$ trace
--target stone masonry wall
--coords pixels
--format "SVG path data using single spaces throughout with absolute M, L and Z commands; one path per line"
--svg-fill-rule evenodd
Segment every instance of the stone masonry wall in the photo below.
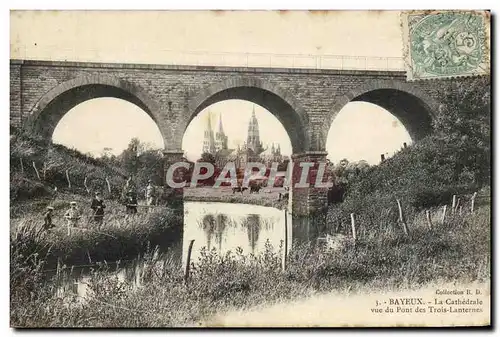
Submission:
M 10 125 L 16 127 L 20 127 L 22 124 L 21 101 L 21 65 L 20 63 L 11 63 L 10 66 Z
M 11 125 L 20 123 L 22 115 L 28 116 L 42 96 L 61 83 L 81 77 L 100 75 L 124 80 L 142 88 L 151 97 L 155 100 L 168 122 L 169 130 L 163 130 L 166 134 L 166 148 L 172 150 L 179 149 L 181 145 L 178 135 L 183 133 L 183 129 L 191 115 L 189 105 L 191 100 L 200 92 L 216 83 L 226 81 L 236 77 L 254 78 L 281 89 L 294 99 L 307 115 L 309 127 L 307 131 L 311 134 L 311 139 L 317 139 L 315 132 L 323 128 L 327 116 L 337 101 L 355 88 L 382 81 L 396 87 L 402 83 L 407 84 L 405 74 L 400 72 L 348 71 L 285 69 L 259 69 L 176 66 L 155 66 L 32 61 L 25 61 L 22 65 L 22 72 L 19 65 L 11 63 Z M 450 81 L 412 82 L 411 86 L 428 95 L 428 99 L 434 101 L 439 100 L 443 88 Z M 313 141 L 310 146 L 312 150 L 318 149 L 318 143 Z M 324 143 L 326 139 L 318 139 Z

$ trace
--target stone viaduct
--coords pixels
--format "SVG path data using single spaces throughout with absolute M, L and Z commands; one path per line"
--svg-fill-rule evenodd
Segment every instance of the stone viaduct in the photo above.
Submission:
M 328 132 L 332 122 L 343 107 L 351 101 L 365 101 L 381 106 L 397 117 L 407 129 L 413 140 L 417 141 L 432 131 L 432 122 L 440 107 L 443 95 L 453 80 L 441 80 L 408 82 L 403 71 L 369 71 L 306 69 L 219 67 L 201 66 L 184 66 L 88 63 L 75 62 L 10 60 L 10 125 L 37 133 L 49 139 L 59 121 L 67 111 L 86 100 L 102 97 L 112 97 L 129 101 L 147 112 L 156 123 L 163 137 L 165 146 L 164 153 L 166 168 L 171 163 L 181 159 L 183 134 L 192 119 L 207 106 L 228 99 L 248 100 L 265 108 L 275 115 L 287 131 L 292 144 L 294 161 L 325 161 L 327 153 L 325 147 Z M 308 215 L 321 210 L 326 204 L 326 195 L 324 189 L 305 188 L 292 191 L 292 208 L 295 213 Z

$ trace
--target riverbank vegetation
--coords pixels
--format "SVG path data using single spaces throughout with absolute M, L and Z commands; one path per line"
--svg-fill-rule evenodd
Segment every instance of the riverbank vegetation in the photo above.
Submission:
M 134 259 L 151 247 L 159 246 L 163 248 L 171 246 L 180 235 L 182 219 L 182 213 L 163 207 L 150 210 L 144 206 L 136 215 L 126 215 L 124 206 L 108 200 L 104 223 L 100 229 L 93 221 L 90 212 L 85 213 L 85 200 L 80 196 L 66 196 L 60 199 L 53 200 L 50 204 L 54 206 L 53 219 L 54 228 L 49 231 L 43 229 L 43 218 L 33 210 L 22 214 L 20 209 L 16 209 L 17 217 L 11 219 L 11 252 L 27 257 L 37 253 L 37 258 L 43 261 L 44 269 L 54 269 L 59 264 L 68 266 L 89 264 L 97 262 Z M 67 227 L 63 216 L 68 207 L 68 200 L 77 200 L 84 211 L 79 226 L 70 230 L 72 234 L 68 235 Z M 39 207 L 43 210 L 46 201 L 41 201 Z M 36 209 L 37 205 L 30 207 Z
M 301 245 L 289 253 L 286 269 L 283 271 L 280 251 L 269 246 L 260 256 L 244 256 L 238 251 L 220 256 L 214 252 L 205 252 L 193 266 L 187 285 L 184 281 L 184 273 L 178 264 L 172 263 L 165 264 L 159 255 L 146 256 L 140 287 L 134 288 L 132 284 L 123 283 L 109 273 L 109 268 L 103 266 L 92 271 L 88 283 L 90 291 L 84 301 L 79 301 L 74 294 L 67 293 L 63 299 L 55 297 L 55 282 L 45 284 L 40 282 L 42 271 L 41 260 L 31 256 L 21 257 L 14 252 L 11 258 L 11 325 L 19 327 L 129 327 L 196 326 L 210 320 L 211 315 L 235 309 L 242 310 L 256 306 L 299 298 L 332 290 L 354 293 L 377 289 L 391 290 L 417 288 L 431 281 L 488 282 L 490 275 L 490 209 L 487 205 L 478 209 L 474 214 L 450 215 L 442 225 L 438 222 L 430 231 L 423 215 L 409 221 L 409 225 L 412 229 L 410 236 L 406 236 L 396 229 L 389 228 L 360 235 L 355 247 L 346 245 L 339 249 L 327 251 L 311 245 Z
M 344 182 L 345 193 L 341 202 L 329 209 L 327 220 L 328 231 L 333 231 L 340 228 L 347 230 L 351 212 L 360 218 L 360 223 L 370 229 L 383 228 L 387 222 L 394 222 L 398 216 L 397 199 L 401 203 L 405 213 L 410 217 L 424 210 L 450 204 L 454 194 L 460 199 L 464 209 L 469 208 L 471 196 L 475 192 L 488 196 L 491 182 L 491 100 L 489 77 L 475 78 L 469 83 L 456 83 L 453 93 L 444 93 L 443 99 L 447 104 L 434 118 L 434 133 L 407 148 L 403 149 L 381 164 L 354 171 L 337 172 L 338 178 Z M 481 199 L 482 203 L 490 200 Z

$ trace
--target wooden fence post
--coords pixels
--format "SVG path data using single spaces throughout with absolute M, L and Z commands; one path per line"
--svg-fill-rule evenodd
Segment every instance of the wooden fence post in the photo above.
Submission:
M 432 226 L 433 227 L 431 218 L 430 211 L 428 210 L 426 210 L 426 216 L 429 229 L 432 230 Z
M 190 264 L 191 256 L 193 245 L 195 240 L 191 240 L 188 248 L 187 259 L 186 261 L 185 272 L 184 280 L 186 285 L 188 284 L 189 275 L 190 271 Z
M 452 213 L 455 213 L 456 203 L 457 199 L 456 201 L 456 195 L 453 195 L 452 204 Z
M 460 206 L 461 199 L 459 198 L 457 198 L 456 209 L 457 210 L 459 210 Z
M 284 223 L 285 229 L 284 248 L 284 252 L 282 266 L 283 271 L 287 270 L 286 269 L 287 258 L 288 252 L 288 226 L 287 215 L 287 211 L 285 208 L 284 213 Z
M 88 194 L 89 193 L 90 195 L 90 189 L 88 188 L 87 181 L 88 177 L 86 176 L 85 175 L 84 182 L 84 186 Z
M 87 252 L 88 259 L 90 264 L 92 264 L 92 260 L 89 253 L 89 252 L 88 248 L 86 252 Z
M 407 235 L 408 237 L 409 233 L 408 228 L 405 220 L 404 215 L 401 204 L 399 200 L 400 199 L 396 199 L 397 203 L 399 212 L 399 220 L 401 223 L 402 224 L 405 235 Z
M 65 171 L 68 184 L 68 188 L 72 189 L 71 188 L 71 183 L 69 174 L 69 170 L 68 169 Z
M 355 214 L 353 213 L 350 214 L 351 220 L 351 229 L 354 242 L 354 244 L 356 244 L 357 238 L 356 229 L 355 218 Z
M 443 207 L 443 211 L 442 215 L 441 224 L 444 224 L 445 220 L 446 213 L 447 207 L 447 205 L 444 205 Z
M 139 258 L 138 258 L 134 260 L 134 267 L 135 285 L 136 287 L 140 287 L 141 285 L 142 269 L 141 267 Z
M 474 213 L 475 199 L 477 195 L 477 191 L 476 193 L 475 191 L 471 199 L 471 213 Z
M 34 161 L 33 162 L 33 167 L 39 180 L 41 181 L 40 175 L 38 170 Z
M 109 181 L 107 177 L 105 179 L 107 184 L 108 190 L 108 191 L 111 195 L 111 186 Z

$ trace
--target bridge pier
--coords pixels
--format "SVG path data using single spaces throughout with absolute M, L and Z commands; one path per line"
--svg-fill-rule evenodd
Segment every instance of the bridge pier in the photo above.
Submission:
M 310 168 L 307 178 L 308 187 L 295 187 L 300 180 L 302 170 L 300 166 L 300 162 L 310 162 L 317 163 L 326 162 L 327 151 L 310 151 L 304 153 L 292 155 L 293 166 L 292 181 L 290 188 L 290 198 L 292 202 L 292 213 L 294 218 L 293 222 L 292 235 L 293 239 L 302 242 L 307 242 L 315 239 L 324 230 L 326 222 L 325 212 L 328 204 L 327 197 L 327 188 L 315 187 L 315 168 Z
M 181 263 L 183 252 L 184 213 L 183 188 L 173 188 L 169 186 L 166 181 L 166 176 L 168 168 L 175 162 L 183 161 L 183 151 L 177 150 L 163 150 L 164 173 L 162 178 L 163 188 L 163 194 L 161 198 L 161 204 L 173 210 L 175 218 L 180 219 L 179 223 L 175 225 L 171 232 L 174 237 L 167 240 L 175 242 L 170 249 L 176 262 Z M 173 179 L 178 175 L 177 169 Z
M 173 188 L 168 185 L 166 181 L 167 171 L 171 165 L 177 162 L 183 161 L 183 154 L 184 154 L 182 150 L 163 150 L 164 169 L 164 173 L 162 178 L 163 186 L 164 186 L 162 199 L 165 204 L 170 207 L 176 209 L 183 211 L 183 188 Z M 174 172 L 174 181 L 178 180 L 180 174 L 180 168 Z

